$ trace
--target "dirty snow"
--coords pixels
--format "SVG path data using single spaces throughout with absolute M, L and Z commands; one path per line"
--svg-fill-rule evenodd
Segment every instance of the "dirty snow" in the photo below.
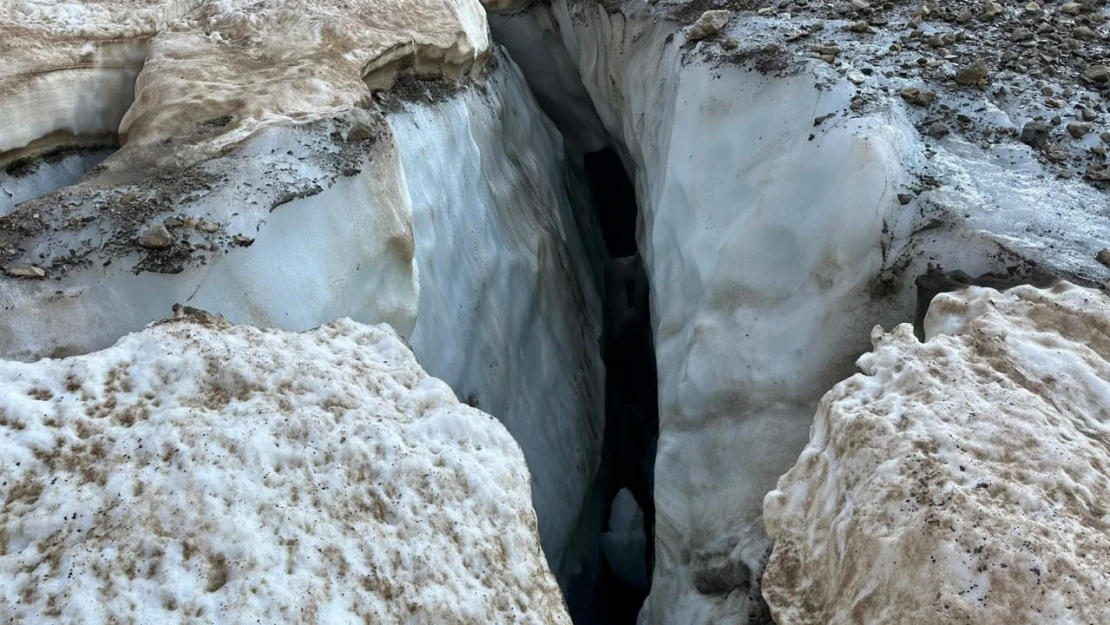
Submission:
M 447 386 L 423 371 L 406 345 L 388 326 L 365 326 L 345 318 L 301 334 L 234 326 L 206 313 L 184 310 L 181 317 L 127 336 L 111 348 L 90 355 L 32 363 L 0 363 L 0 622 L 98 624 L 121 621 L 151 623 L 219 622 L 390 623 L 568 623 L 557 585 L 546 567 L 529 498 L 528 472 L 518 446 L 495 419 L 458 401 Z
M 765 500 L 765 523 L 776 544 L 763 579 L 763 591 L 778 625 L 972 622 L 987 625 L 1015 623 L 1104 623 L 1110 621 L 1110 514 L 1105 506 L 1110 499 L 1110 297 L 1063 282 L 1045 290 L 1022 286 L 1003 293 L 979 286 L 935 298 L 925 321 L 926 342 L 920 343 L 906 323 L 887 333 L 877 326 L 872 335 L 874 350 L 859 359 L 860 373 L 840 383 L 822 399 L 805 452 Z

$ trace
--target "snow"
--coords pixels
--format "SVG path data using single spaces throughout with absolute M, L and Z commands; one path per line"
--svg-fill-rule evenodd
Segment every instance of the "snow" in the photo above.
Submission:
M 387 87 L 399 66 L 408 64 L 420 72 L 458 77 L 481 67 L 489 53 L 489 35 L 484 11 L 477 0 L 307 0 L 277 3 L 248 0 L 172 0 L 160 3 L 138 0 L 105 0 L 87 5 L 67 2 L 6 4 L 0 15 L 0 30 L 6 62 L 0 73 L 0 153 L 21 148 L 52 133 L 117 132 L 147 160 L 192 160 L 215 154 L 267 125 L 324 118 L 355 106 L 366 97 L 367 83 Z M 234 118 L 219 132 L 196 137 L 196 125 L 228 114 Z M 167 140 L 187 138 L 193 149 L 162 145 Z
M 196 622 L 433 623 L 458 622 L 569 623 L 558 588 L 544 561 L 529 500 L 528 472 L 518 445 L 493 417 L 460 403 L 444 383 L 427 375 L 395 331 L 342 319 L 301 334 L 231 325 L 204 313 L 186 311 L 181 317 L 124 337 L 113 347 L 90 355 L 30 363 L 0 362 L 0 562 L 0 620 L 10 622 L 99 624 L 123 620 L 166 623 Z
M 1033 268 L 1087 282 L 1110 282 L 1110 271 L 1094 262 L 1094 255 L 1110 241 L 1107 195 L 1079 180 L 1059 180 L 1014 139 L 985 150 L 956 132 L 941 141 L 928 140 L 916 127 L 930 113 L 908 106 L 897 94 L 909 81 L 899 76 L 900 63 L 912 67 L 915 53 L 890 54 L 901 33 L 885 29 L 859 42 L 830 20 L 820 36 L 787 45 L 783 37 L 804 23 L 787 15 L 763 17 L 738 12 L 716 40 L 687 44 L 682 24 L 660 18 L 670 8 L 636 2 L 579 3 L 555 0 L 550 5 L 495 19 L 493 30 L 523 67 L 562 69 L 568 56 L 601 122 L 635 174 L 641 216 L 637 241 L 649 271 L 660 396 L 660 434 L 655 468 L 656 562 L 651 595 L 640 618 L 645 623 L 713 623 L 748 617 L 758 606 L 759 575 L 771 544 L 762 522 L 762 499 L 803 448 L 820 395 L 849 373 L 875 322 L 891 325 L 911 319 L 916 304 L 913 279 L 933 263 L 972 274 Z M 946 105 L 1015 126 L 984 91 L 941 92 Z M 552 115 L 566 136 L 594 137 L 595 118 L 567 124 L 563 110 L 586 111 L 574 89 Z M 843 48 L 836 65 L 817 60 L 808 46 L 829 40 Z M 861 66 L 876 70 L 857 87 L 845 75 Z M 551 53 L 531 42 L 560 38 L 564 48 Z M 575 79 L 565 76 L 531 81 L 542 86 Z M 740 43 L 734 55 L 720 47 L 729 37 Z M 783 65 L 762 71 L 755 67 L 777 58 Z
M 763 591 L 778 625 L 853 623 L 972 621 L 986 625 L 1021 622 L 1094 623 L 1110 620 L 1110 572 L 1105 503 L 1110 496 L 1110 297 L 1063 282 L 1046 290 L 1020 286 L 1003 293 L 978 286 L 936 297 L 925 320 L 926 343 L 917 341 L 909 324 L 872 334 L 874 349 L 857 361 L 862 372 L 840 383 L 822 398 L 807 448 L 765 501 L 765 521 L 776 544 L 763 579 Z M 898 575 L 876 575 L 876 571 L 896 571 Z
M 33 263 L 46 268 L 46 280 L 0 279 L 0 357 L 21 360 L 94 352 L 167 313 L 175 302 L 211 310 L 237 323 L 302 331 L 345 315 L 363 323 L 388 323 L 409 341 L 427 369 L 505 424 L 519 441 L 530 464 L 541 538 L 561 583 L 580 573 L 587 553 L 579 524 L 602 514 L 586 508 L 599 463 L 603 408 L 598 290 L 567 195 L 562 141 L 538 108 L 516 66 L 489 45 L 483 11 L 476 1 L 405 3 L 204 3 L 146 43 L 134 104 L 129 99 L 113 123 L 121 129 L 122 148 L 75 185 L 65 170 L 42 168 L 43 178 L 9 213 L 10 222 L 43 224 L 40 229 L 0 229 L 0 257 L 5 268 Z M 177 242 L 170 252 L 151 252 L 134 245 L 138 232 L 169 220 Z M 387 83 L 406 61 L 428 80 L 404 79 L 438 90 L 429 100 Z M 66 31 L 65 36 L 95 47 L 93 34 Z M 403 36 L 405 43 L 374 55 Z

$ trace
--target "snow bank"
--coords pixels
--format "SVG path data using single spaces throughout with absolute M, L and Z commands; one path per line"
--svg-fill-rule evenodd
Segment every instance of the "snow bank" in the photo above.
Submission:
M 303 334 L 238 326 L 198 311 L 183 311 L 179 317 L 125 337 L 109 349 L 91 355 L 32 363 L 0 363 L 0 620 L 30 623 L 186 622 L 569 623 L 558 588 L 544 561 L 529 500 L 528 472 L 518 446 L 494 418 L 459 402 L 444 383 L 425 374 L 399 336 L 386 326 L 366 326 L 344 318 Z
M 763 579 L 763 592 L 778 624 L 953 622 L 1003 623 L 1100 623 L 1110 621 L 1110 543 L 1106 505 L 1110 490 L 1110 297 L 1062 282 L 1047 290 L 1019 286 L 1004 293 L 977 287 L 936 297 L 926 318 L 926 343 L 920 343 L 906 323 L 885 334 L 878 326 L 871 336 L 875 349 L 857 362 L 863 372 L 840 383 L 822 399 L 806 450 L 765 501 L 765 522 L 776 545 Z
M 388 323 L 412 343 L 423 364 L 466 399 L 502 420 L 519 440 L 531 465 L 543 543 L 561 582 L 579 570 L 578 528 L 599 462 L 603 412 L 599 347 L 600 301 L 568 198 L 562 140 L 543 116 L 514 63 L 490 48 L 483 10 L 477 1 L 234 2 L 195 2 L 186 14 L 155 19 L 129 3 L 88 3 L 88 18 L 66 18 L 59 3 L 45 3 L 17 16 L 0 12 L 0 27 L 94 47 L 100 39 L 149 32 L 134 101 L 120 122 L 122 148 L 87 173 L 30 160 L 37 173 L 0 179 L 0 189 L 14 198 L 0 225 L 0 323 L 0 357 L 22 360 L 79 354 L 105 348 L 181 303 L 222 314 L 235 323 L 302 331 L 345 315 L 363 323 Z M 171 239 L 166 248 L 149 249 L 139 243 L 144 232 L 163 227 Z M 31 80 L 13 80 L 11 94 L 27 94 Z
M 736 12 L 719 38 L 688 44 L 683 23 L 697 19 L 678 2 L 554 2 L 494 20 L 494 32 L 524 67 L 546 67 L 560 73 L 570 59 L 602 124 L 634 171 L 641 216 L 637 241 L 649 272 L 660 391 L 660 434 L 656 464 L 656 562 L 652 592 L 641 618 L 648 623 L 713 623 L 759 616 L 758 579 L 770 543 L 761 520 L 763 498 L 802 450 L 819 396 L 850 373 L 874 323 L 894 324 L 911 319 L 915 306 L 913 279 L 933 263 L 975 275 L 996 270 L 1019 278 L 1031 268 L 1088 282 L 1109 281 L 1110 272 L 1093 259 L 1110 238 L 1107 194 L 1078 179 L 1061 180 L 1011 134 L 1028 110 L 1004 112 L 988 90 L 951 88 L 940 71 L 927 83 L 903 78 L 926 48 L 902 29 L 914 8 L 896 5 L 881 26 L 857 36 L 846 18 L 816 19 L 842 5 L 793 5 L 781 16 Z M 568 124 L 566 111 L 586 111 L 574 89 L 551 116 L 567 136 L 593 137 L 594 119 Z M 926 85 L 938 92 L 938 108 L 913 107 L 898 96 L 902 87 Z M 955 130 L 937 141 L 918 129 L 943 112 Z M 573 77 L 529 79 L 544 96 Z M 984 149 L 971 131 L 987 125 L 994 144 Z M 528 42 L 560 40 L 564 49 L 550 53 Z M 835 46 L 835 62 L 820 60 L 813 47 Z M 965 139 L 956 113 L 971 120 Z

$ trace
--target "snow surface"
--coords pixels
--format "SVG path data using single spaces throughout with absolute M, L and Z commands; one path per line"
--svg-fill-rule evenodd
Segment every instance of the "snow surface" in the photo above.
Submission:
M 832 21 L 818 38 L 786 44 L 783 37 L 799 27 L 791 18 L 737 14 L 717 40 L 687 45 L 682 24 L 661 19 L 664 3 L 555 1 L 494 21 L 496 34 L 523 67 L 562 69 L 570 58 L 603 125 L 634 172 L 641 215 L 637 240 L 649 272 L 660 391 L 660 434 L 655 468 L 656 560 L 652 590 L 640 620 L 647 623 L 713 623 L 747 619 L 758 606 L 758 578 L 771 543 L 761 521 L 763 497 L 802 450 L 820 395 L 850 373 L 874 323 L 893 324 L 911 319 L 916 305 L 913 279 L 933 263 L 972 274 L 1030 267 L 1094 282 L 1110 280 L 1110 272 L 1093 258 L 1110 240 L 1108 196 L 1083 182 L 1056 180 L 1023 144 L 1003 144 L 986 151 L 954 134 L 941 142 L 928 141 L 915 126 L 928 114 L 909 106 L 896 94 L 908 81 L 881 73 L 913 58 L 880 60 L 900 33 L 883 30 L 859 44 Z M 1016 127 L 981 91 L 943 95 L 957 110 L 980 111 Z M 814 59 L 810 44 L 836 41 L 843 50 L 835 65 Z M 784 63 L 779 69 L 756 69 L 766 45 L 775 44 Z M 578 126 L 560 127 L 567 136 L 593 137 L 595 121 L 587 118 Z M 565 110 L 584 111 L 574 90 L 552 116 L 560 124 Z M 848 80 L 846 72 L 865 65 L 876 70 L 860 87 Z M 564 49 L 551 52 L 527 42 L 561 39 Z M 731 37 L 740 43 L 735 55 L 721 51 L 721 42 Z M 871 104 L 856 111 L 849 105 L 863 93 Z
M 387 87 L 399 65 L 408 64 L 422 73 L 459 76 L 481 66 L 489 52 L 489 35 L 484 11 L 477 0 L 304 0 L 297 2 L 258 2 L 254 0 L 104 0 L 92 3 L 28 2 L 21 0 L 0 7 L 0 37 L 5 63 L 0 70 L 0 152 L 23 148 L 37 139 L 59 132 L 75 134 L 118 132 L 135 148 L 144 145 L 143 158 L 174 156 L 178 162 L 214 154 L 267 125 L 297 120 L 322 119 L 355 106 L 367 97 L 366 82 Z M 218 132 L 189 139 L 192 149 L 157 147 L 165 140 L 193 135 L 198 124 L 227 115 L 234 117 Z
M 85 356 L 31 363 L 0 362 L 0 618 L 5 623 L 213 622 L 390 623 L 569 623 L 560 593 L 541 552 L 523 455 L 504 427 L 488 415 L 459 402 L 447 385 L 425 373 L 401 338 L 387 326 L 366 326 L 345 318 L 301 334 L 231 325 L 206 313 L 187 311 L 181 317 L 127 336 L 109 349 Z
M 1013 623 L 1102 623 L 1110 621 L 1110 517 L 1105 506 L 1110 499 L 1110 297 L 1062 282 L 1047 290 L 1019 286 L 1004 293 L 978 286 L 935 298 L 926 319 L 926 343 L 917 341 L 908 323 L 887 333 L 877 326 L 872 335 L 874 350 L 858 359 L 862 372 L 840 383 L 822 399 L 806 449 L 765 500 L 765 522 L 776 545 L 763 579 L 763 589 L 777 624 L 974 622 L 986 625 Z

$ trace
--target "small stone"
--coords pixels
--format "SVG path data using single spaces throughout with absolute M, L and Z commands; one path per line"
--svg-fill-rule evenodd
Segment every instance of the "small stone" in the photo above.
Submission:
M 841 49 L 835 45 L 815 45 L 811 46 L 811 50 L 822 56 L 835 56 L 840 53 Z
M 846 28 L 850 31 L 857 33 L 867 33 L 872 32 L 872 29 L 868 22 L 862 20 L 853 23 Z
M 1084 122 L 1072 122 L 1067 125 L 1066 128 L 1068 132 L 1073 138 L 1078 139 L 1083 137 L 1091 130 L 1092 124 Z
M 174 236 L 161 224 L 156 224 L 143 232 L 136 240 L 137 244 L 144 248 L 153 249 L 165 249 L 170 247 L 174 244 L 175 240 Z
M 929 135 L 938 139 L 950 134 L 950 130 L 944 122 L 939 120 L 932 123 L 928 128 Z
M 959 69 L 956 74 L 956 81 L 959 85 L 966 86 L 972 86 L 978 84 L 988 76 L 989 72 L 986 62 L 980 59 Z
M 1072 37 L 1078 40 L 1094 40 L 1099 37 L 1098 33 L 1093 29 L 1087 26 L 1079 26 L 1072 30 Z
M 913 195 L 904 193 L 900 193 L 896 196 L 898 200 L 901 205 L 906 205 L 910 203 L 913 199 Z
M 1081 12 L 1082 8 L 1081 4 L 1077 2 L 1070 2 L 1064 4 L 1060 6 L 1059 10 L 1066 14 L 1073 15 L 1077 15 Z
M 856 71 L 849 71 L 847 74 L 847 79 L 852 83 L 858 86 L 862 84 L 866 81 L 866 76 L 862 72 Z
M 214 222 L 205 220 L 202 220 L 197 223 L 196 228 L 201 231 L 209 233 L 214 233 L 220 230 L 220 224 Z
M 1049 136 L 1050 128 L 1048 124 L 1040 121 L 1031 121 L 1023 127 L 1020 137 L 1020 141 L 1035 148 L 1041 148 L 1047 143 Z
M 20 278 L 37 279 L 41 279 L 45 277 L 46 273 L 44 269 L 35 265 L 16 265 L 18 266 L 9 267 L 6 271 L 9 276 Z
M 248 247 L 254 243 L 254 239 L 240 234 L 234 236 L 234 240 L 237 245 L 244 247 Z
M 900 96 L 909 103 L 916 106 L 927 106 L 935 100 L 936 95 L 934 92 L 914 87 L 908 87 L 900 90 Z
M 1110 66 L 1100 65 L 1096 65 L 1087 68 L 1082 74 L 1082 78 L 1087 81 L 1094 83 L 1110 83 Z
M 957 23 L 964 24 L 970 22 L 974 19 L 974 15 L 970 10 L 966 10 L 957 15 L 956 19 Z
M 764 7 L 757 10 L 757 14 L 761 16 L 765 16 L 772 15 L 775 10 L 773 7 Z
M 120 203 L 125 205 L 134 202 L 137 198 L 137 194 L 133 193 L 128 193 L 121 197 Z
M 1030 2 L 1023 7 L 1027 13 L 1032 14 L 1036 14 L 1041 13 L 1042 9 L 1041 5 L 1036 2 Z
M 1110 267 L 1110 248 L 1101 250 L 1095 257 L 1097 261 L 1105 266 Z
M 988 20 L 993 19 L 1003 12 L 1003 7 L 999 2 L 988 0 L 983 3 L 983 13 L 980 18 Z
M 731 11 L 720 9 L 705 11 L 693 25 L 687 36 L 687 40 L 692 42 L 708 38 L 719 34 L 731 18 Z
M 860 10 L 864 10 L 870 8 L 871 4 L 865 0 L 851 0 L 851 4 L 855 9 Z
M 1023 28 L 1019 28 L 1012 32 L 1009 38 L 1010 42 L 1021 42 L 1031 40 L 1034 38 L 1034 34 L 1030 30 Z
M 175 218 L 169 218 L 163 221 L 164 225 L 168 228 L 174 228 L 181 227 L 183 224 L 182 220 Z
M 1041 94 L 1046 97 L 1050 97 L 1054 94 L 1054 90 L 1049 86 L 1045 86 L 1040 89 Z
M 1100 139 L 1105 143 L 1110 144 L 1110 132 L 1105 132 L 1100 134 Z

